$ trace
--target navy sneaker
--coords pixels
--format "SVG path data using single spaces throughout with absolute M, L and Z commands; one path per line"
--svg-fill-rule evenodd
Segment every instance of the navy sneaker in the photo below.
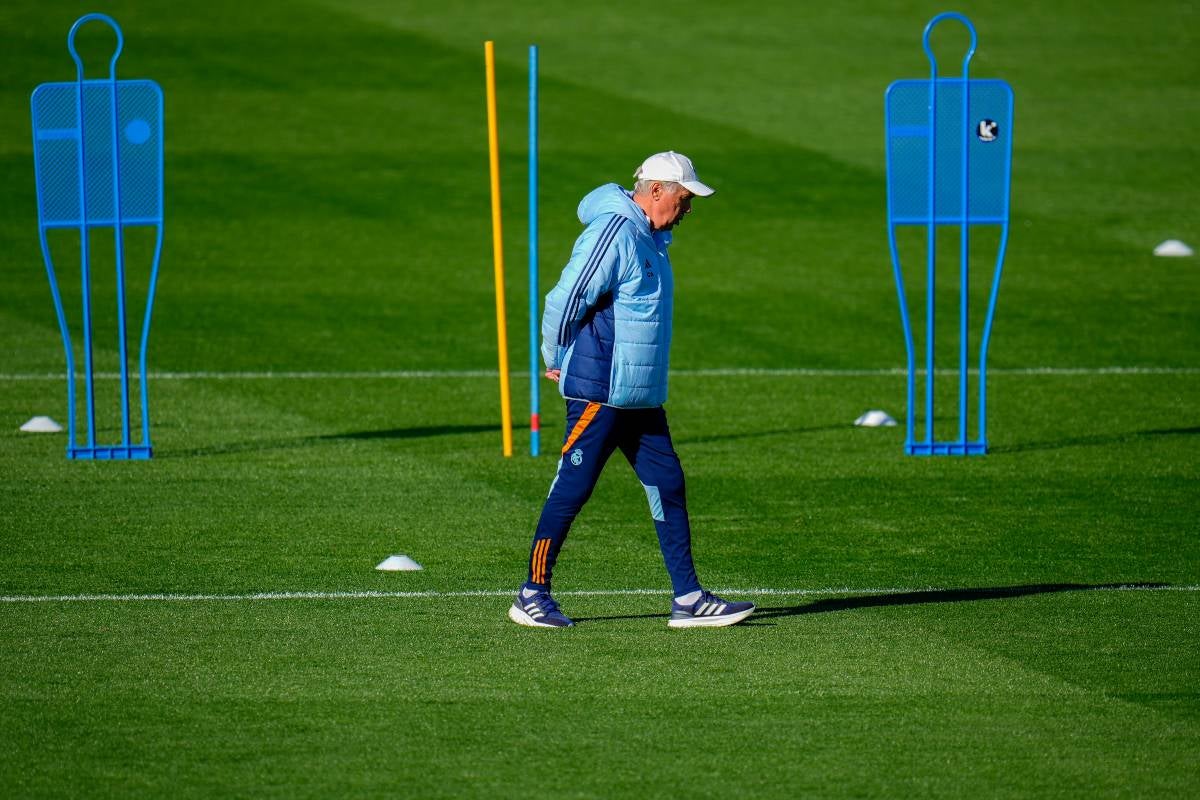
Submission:
M 685 605 L 673 601 L 671 617 L 667 626 L 674 628 L 703 627 L 718 627 L 736 624 L 752 614 L 755 609 L 754 604 L 749 602 L 731 602 L 702 589 L 700 596 L 693 604 Z
M 532 590 L 525 588 L 519 591 L 513 604 L 508 611 L 509 619 L 522 626 L 559 628 L 573 626 L 574 622 L 563 614 L 549 592 Z

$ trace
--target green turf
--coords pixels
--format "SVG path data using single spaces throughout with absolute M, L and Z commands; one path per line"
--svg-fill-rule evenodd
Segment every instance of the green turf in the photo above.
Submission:
M 0 15 L 0 533 L 0 796 L 728 797 L 1191 796 L 1200 786 L 1200 412 L 1200 266 L 1149 254 L 1166 237 L 1197 244 L 1194 128 L 1200 123 L 1197 13 L 1188 3 L 968 3 L 981 37 L 973 75 L 1009 79 L 1017 96 L 1013 226 L 991 355 L 989 456 L 971 460 L 905 458 L 902 428 L 859 430 L 848 423 L 870 407 L 904 414 L 903 354 L 885 228 L 881 94 L 890 80 L 927 74 L 918 36 L 939 5 L 874 2 L 817 9 L 791 3 L 500 7 L 476 2 L 216 3 L 190 9 L 111 3 L 126 36 L 120 74 L 159 80 L 167 101 L 167 235 L 151 348 L 151 388 L 155 458 L 151 463 L 74 463 L 62 457 L 66 438 L 17 432 L 34 413 L 64 418 L 63 354 L 37 243 L 27 96 L 36 83 L 73 77 L 64 37 L 78 10 L 16 1 Z M 574 206 L 598 182 L 626 180 L 642 156 L 669 147 L 688 153 L 719 194 L 698 203 L 673 247 L 678 289 L 669 416 L 688 481 L 699 573 L 712 588 L 755 590 L 761 613 L 731 630 L 667 630 L 668 587 L 640 486 L 614 462 L 573 531 L 554 578 L 576 629 L 550 633 L 517 628 L 504 618 L 553 469 L 553 455 L 501 458 L 492 290 L 482 52 L 485 37 L 498 44 L 511 363 L 526 365 L 524 47 L 536 40 L 542 56 L 542 292 L 550 287 L 578 229 Z M 244 596 L 262 593 L 431 592 L 432 597 L 38 601 L 70 595 Z M 562 437 L 561 406 L 543 383 L 546 450 Z M 100 382 L 100 434 L 115 437 L 114 381 Z M 380 574 L 373 565 L 399 551 L 425 565 L 419 573 Z M 939 385 L 938 432 L 954 430 L 952 384 Z M 528 414 L 528 377 L 514 376 L 514 419 Z M 704 373 L 742 367 L 826 372 L 744 375 Z M 962 36 L 950 29 L 934 44 L 954 62 Z M 94 32 L 80 46 L 103 62 L 107 41 Z M 269 371 L 342 374 L 304 378 L 237 377 Z M 100 341 L 96 364 L 116 368 L 115 345 Z M 71 263 L 76 242 L 55 238 L 55 258 Z M 977 264 L 995 242 L 980 232 Z

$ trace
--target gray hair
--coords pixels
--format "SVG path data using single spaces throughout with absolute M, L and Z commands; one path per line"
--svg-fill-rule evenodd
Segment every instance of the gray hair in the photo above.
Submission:
M 648 193 L 652 184 L 657 183 L 661 184 L 668 193 L 673 194 L 678 194 L 683 188 L 680 183 L 672 181 L 639 179 L 635 183 L 633 189 L 633 194 L 639 195 Z

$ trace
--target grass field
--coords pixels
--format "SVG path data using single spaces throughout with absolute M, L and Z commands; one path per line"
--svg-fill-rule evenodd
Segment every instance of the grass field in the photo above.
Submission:
M 990 360 L 989 456 L 970 459 L 904 457 L 903 428 L 859 429 L 849 423 L 870 407 L 904 418 L 904 356 L 885 228 L 882 97 L 892 79 L 928 75 L 919 35 L 938 4 L 873 2 L 813 9 L 785 2 L 582 6 L 360 1 L 105 5 L 125 30 L 120 76 L 156 78 L 166 94 L 166 242 L 150 351 L 154 460 L 143 463 L 71 463 L 64 437 L 18 433 L 35 413 L 65 419 L 64 358 L 38 245 L 27 97 L 37 83 L 73 78 L 64 35 L 85 6 L 15 2 L 0 7 L 0 639 L 0 797 L 523 797 L 1178 797 L 1200 793 L 1200 268 L 1195 258 L 1153 258 L 1151 248 L 1167 237 L 1197 245 L 1200 20 L 1192 3 L 964 2 L 980 33 L 972 75 L 1008 79 L 1016 94 L 1013 224 Z M 668 631 L 669 588 L 640 485 L 614 462 L 575 527 L 556 571 L 555 592 L 578 626 L 560 633 L 517 628 L 505 619 L 555 459 L 526 455 L 525 55 L 530 42 L 541 46 L 541 292 L 551 287 L 579 229 L 573 209 L 588 189 L 628 177 L 644 155 L 670 147 L 690 155 L 717 195 L 698 202 L 672 247 L 677 289 L 669 416 L 687 476 L 698 569 L 707 586 L 760 604 L 750 622 L 722 630 Z M 497 41 L 516 456 L 501 458 L 491 268 L 482 41 Z M 561 401 L 543 381 L 544 450 L 562 439 Z M 101 382 L 99 433 L 115 437 L 114 381 Z M 90 65 L 103 64 L 112 46 L 98 27 L 80 42 Z M 384 574 L 373 566 L 392 552 L 411 555 L 424 571 Z M 948 28 L 934 49 L 956 65 L 966 38 Z M 945 382 L 937 426 L 954 429 L 953 383 Z M 116 344 L 99 343 L 97 367 L 115 369 Z M 65 264 L 79 245 L 63 235 L 51 243 Z M 957 286 L 938 284 L 948 308 Z

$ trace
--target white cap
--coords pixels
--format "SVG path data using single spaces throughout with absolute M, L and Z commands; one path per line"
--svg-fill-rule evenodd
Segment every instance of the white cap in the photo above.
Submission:
M 679 183 L 696 196 L 710 196 L 716 191 L 699 180 L 691 160 L 681 154 L 671 151 L 653 154 L 645 160 L 634 173 L 634 177 L 640 180 L 648 180 L 669 181 Z

